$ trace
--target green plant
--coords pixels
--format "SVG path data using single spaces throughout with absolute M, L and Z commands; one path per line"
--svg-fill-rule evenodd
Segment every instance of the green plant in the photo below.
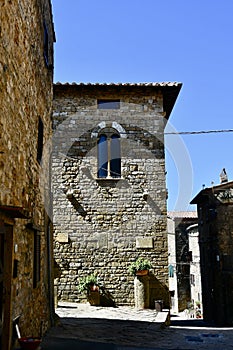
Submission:
M 98 281 L 97 277 L 93 274 L 80 278 L 79 282 L 78 287 L 79 292 L 86 292 L 88 295 L 92 288 L 93 291 L 94 290 L 98 289 L 99 284 Z
M 188 302 L 187 305 L 188 310 L 193 310 L 194 308 L 194 303 L 192 302 Z
M 219 200 L 225 201 L 229 201 L 233 200 L 233 194 L 231 189 L 227 189 L 227 190 L 220 192 L 217 197 L 218 197 Z
M 152 267 L 152 265 L 150 261 L 148 259 L 138 258 L 137 260 L 131 263 L 128 269 L 128 270 L 130 274 L 135 276 L 137 272 L 137 271 L 148 270 Z

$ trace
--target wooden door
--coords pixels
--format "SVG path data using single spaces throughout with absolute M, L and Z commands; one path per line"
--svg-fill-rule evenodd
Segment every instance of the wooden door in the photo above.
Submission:
M 3 232 L 2 234 L 0 230 L 0 344 L 1 344 L 2 335 L 3 321 L 3 313 L 4 309 L 3 304 L 4 283 L 3 279 L 4 273 L 3 274 L 4 270 L 4 234 Z
M 0 223 L 0 327 L 1 331 L 0 342 L 0 350 L 10 350 L 11 346 L 12 330 L 12 312 L 11 295 L 12 273 L 12 261 L 13 239 L 13 226 Z

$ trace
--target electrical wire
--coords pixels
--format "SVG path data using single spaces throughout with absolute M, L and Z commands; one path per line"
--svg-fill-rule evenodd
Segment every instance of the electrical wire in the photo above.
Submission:
M 135 131 L 122 132 L 118 133 L 121 135 L 126 135 L 130 136 L 135 135 L 139 135 L 144 134 L 144 136 L 148 136 L 150 137 L 151 135 L 155 136 L 156 134 L 163 135 L 193 135 L 204 134 L 223 133 L 232 133 L 233 131 L 233 129 L 223 129 L 221 130 L 210 130 L 192 131 L 181 131 L 163 132 L 154 132 L 152 135 L 150 132 L 143 130 L 137 131 L 133 130 Z M 102 133 L 108 135 L 108 134 L 112 134 L 112 132 L 104 131 L 100 133 Z
M 185 131 L 169 132 L 164 132 L 164 135 L 189 135 L 202 134 L 219 133 L 228 133 L 233 132 L 233 129 L 224 129 L 222 130 L 208 130 L 204 131 L 206 130 L 198 131 Z

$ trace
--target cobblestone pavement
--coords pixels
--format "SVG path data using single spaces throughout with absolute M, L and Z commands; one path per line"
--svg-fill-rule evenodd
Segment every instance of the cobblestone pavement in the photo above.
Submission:
M 233 328 L 215 328 L 207 327 L 202 320 L 187 319 L 181 314 L 176 317 L 172 317 L 171 326 L 167 327 L 157 319 L 155 310 L 139 310 L 129 307 L 93 307 L 88 304 L 60 303 L 56 311 L 60 319 L 60 323 L 55 327 L 50 330 L 43 340 L 42 345 L 42 350 L 61 350 L 65 349 L 74 350 L 136 350 L 183 349 L 183 350 L 200 349 L 222 350 L 233 349 Z

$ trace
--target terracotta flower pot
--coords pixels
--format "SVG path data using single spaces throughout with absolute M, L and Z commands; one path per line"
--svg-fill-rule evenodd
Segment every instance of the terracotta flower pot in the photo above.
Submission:
M 95 285 L 90 285 L 90 291 L 99 291 L 99 287 L 98 286 L 94 284 Z
M 90 293 L 88 295 L 88 300 L 90 304 L 90 305 L 95 306 L 99 306 L 100 304 L 100 295 L 99 290 L 93 290 L 95 291 L 90 291 Z
M 24 338 L 19 338 L 18 341 L 20 345 L 21 349 L 26 350 L 36 350 L 39 346 L 41 343 L 41 339 L 32 337 L 22 337 Z
M 150 270 L 140 270 L 136 272 L 136 276 L 144 276 L 148 275 L 149 271 Z

